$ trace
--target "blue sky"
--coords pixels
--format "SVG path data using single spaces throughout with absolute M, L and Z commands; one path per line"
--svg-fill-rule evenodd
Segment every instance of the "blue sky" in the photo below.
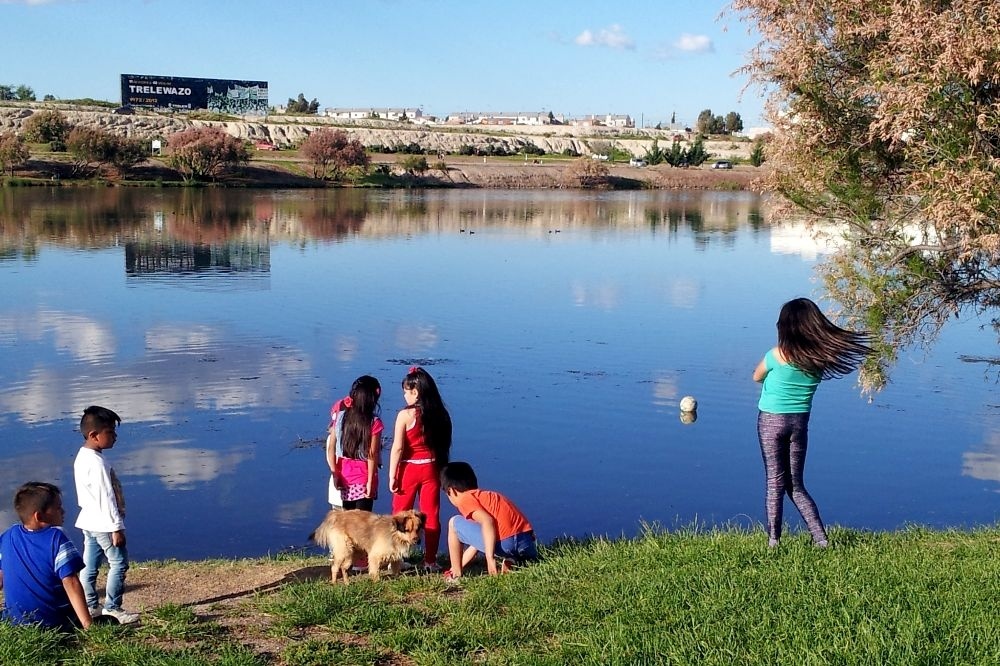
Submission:
M 418 106 L 427 114 L 442 115 L 462 111 L 551 111 L 569 116 L 628 114 L 650 126 L 676 113 L 677 121 L 692 125 L 703 108 L 719 116 L 736 110 L 747 127 L 761 125 L 763 101 L 757 87 L 742 92 L 747 80 L 734 74 L 757 39 L 736 18 L 717 19 L 727 3 L 713 0 L 563 0 L 559 2 L 416 0 L 295 0 L 283 3 L 249 0 L 0 0 L 4 61 L 0 68 L 0 83 L 31 86 L 38 97 L 120 99 L 120 73 L 268 81 L 270 104 L 281 104 L 301 93 L 325 107 Z

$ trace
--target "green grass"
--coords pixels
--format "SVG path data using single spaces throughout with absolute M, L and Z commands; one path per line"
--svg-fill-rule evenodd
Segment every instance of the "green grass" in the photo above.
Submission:
M 319 664 L 674 664 L 935 665 L 1000 663 L 1000 527 L 969 532 L 910 529 L 888 534 L 833 529 L 830 549 L 814 549 L 807 534 L 786 536 L 778 550 L 767 549 L 765 536 L 736 530 L 664 532 L 652 529 L 634 540 L 555 543 L 544 550 L 544 561 L 503 577 L 466 576 L 458 588 L 447 588 L 439 576 L 408 576 L 376 583 L 359 576 L 348 586 L 330 584 L 328 579 L 294 583 L 245 600 L 237 613 L 261 618 L 257 636 L 281 647 L 264 655 L 245 634 L 233 636 L 212 617 L 202 619 L 184 607 L 166 606 L 145 614 L 139 628 L 101 627 L 65 640 L 46 632 L 0 626 L 0 663 L 77 664 L 285 664 L 296 666 Z

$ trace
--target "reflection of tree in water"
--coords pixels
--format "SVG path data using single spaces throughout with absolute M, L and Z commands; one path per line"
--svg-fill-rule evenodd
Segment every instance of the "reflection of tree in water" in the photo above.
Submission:
M 173 190 L 122 188 L 90 189 L 60 188 L 53 193 L 0 191 L 0 247 L 28 248 L 40 242 L 77 246 L 110 247 L 133 239 L 168 238 L 192 244 L 222 244 L 235 239 L 252 239 L 256 243 L 337 239 L 354 235 L 375 238 L 412 234 L 482 230 L 486 228 L 528 230 L 537 233 L 578 230 L 609 231 L 642 227 L 664 228 L 673 234 L 688 230 L 713 236 L 738 230 L 741 220 L 760 219 L 760 200 L 752 195 L 732 196 L 709 192 L 659 193 L 603 197 L 570 192 L 416 191 L 375 192 L 353 189 L 293 191 L 187 188 Z
M 289 217 L 294 216 L 298 218 L 302 234 L 305 238 L 328 239 L 333 240 L 361 234 L 368 216 L 369 207 L 367 194 L 355 191 L 338 192 L 333 196 L 324 196 L 302 202 L 296 201 L 293 206 L 289 206 Z

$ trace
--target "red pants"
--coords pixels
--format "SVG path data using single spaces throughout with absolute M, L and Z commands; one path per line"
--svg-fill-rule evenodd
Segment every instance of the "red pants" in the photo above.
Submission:
M 440 522 L 440 483 L 436 463 L 414 464 L 400 461 L 400 493 L 392 496 L 392 513 L 413 509 L 419 493 L 419 510 L 426 516 L 424 564 L 435 563 L 439 545 L 441 531 Z

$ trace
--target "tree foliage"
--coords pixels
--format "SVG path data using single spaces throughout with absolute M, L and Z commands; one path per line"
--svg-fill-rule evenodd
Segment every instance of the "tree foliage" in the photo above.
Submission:
M 759 167 L 766 161 L 766 157 L 764 149 L 764 142 L 758 139 L 758 140 L 754 142 L 749 158 L 750 164 L 755 167 Z
M 311 163 L 314 177 L 318 178 L 338 180 L 349 167 L 360 167 L 364 172 L 370 167 L 370 157 L 358 139 L 351 139 L 344 130 L 319 129 L 311 133 L 300 146 L 300 154 Z
M 742 131 L 744 127 L 740 114 L 734 111 L 731 111 L 725 115 L 724 125 L 725 131 L 731 134 Z
M 311 102 L 307 101 L 303 93 L 300 93 L 296 99 L 289 98 L 287 105 L 287 113 L 310 114 L 314 115 L 318 113 L 319 103 L 315 97 Z
M 99 169 L 103 166 L 110 166 L 121 176 L 146 159 L 146 143 L 139 139 L 117 136 L 102 128 L 94 128 L 78 126 L 71 131 L 66 143 L 67 150 L 74 159 L 74 171 L 80 174 L 92 168 Z
M 862 372 L 862 385 L 869 390 L 882 387 L 899 348 L 933 340 L 946 320 L 968 308 L 994 316 L 1000 303 L 1000 153 L 1000 3 L 981 0 L 830 0 L 820 3 L 779 0 L 734 0 L 732 7 L 763 36 L 745 70 L 773 91 L 768 110 L 779 131 L 769 145 L 769 160 L 774 166 L 770 185 L 819 231 L 843 236 L 842 248 L 822 267 L 827 287 L 849 325 L 871 329 L 881 353 Z
M 408 175 L 423 175 L 430 168 L 425 156 L 421 155 L 408 155 L 399 159 L 398 164 Z
M 53 110 L 43 110 L 35 112 L 25 120 L 22 126 L 22 130 L 27 141 L 35 143 L 47 143 L 56 142 L 60 143 L 65 141 L 70 130 L 70 124 L 63 113 Z
M 114 152 L 114 138 L 106 131 L 101 129 L 81 126 L 77 126 L 72 129 L 66 141 L 66 149 L 73 158 L 74 172 L 78 174 L 97 168 L 102 164 L 109 162 Z
M 15 168 L 23 164 L 29 159 L 30 155 L 29 151 L 23 140 L 20 136 L 11 133 L 9 134 L 0 135 L 0 174 L 9 171 L 13 177 Z
M 167 138 L 168 153 L 167 162 L 181 173 L 186 182 L 206 179 L 216 179 L 224 174 L 247 164 L 250 158 L 249 150 L 244 142 L 225 133 L 222 129 L 215 127 L 199 127 L 176 132 Z
M 667 158 L 667 152 L 658 146 L 658 140 L 654 139 L 651 147 L 647 151 L 645 157 L 647 163 L 654 166 L 663 163 Z

